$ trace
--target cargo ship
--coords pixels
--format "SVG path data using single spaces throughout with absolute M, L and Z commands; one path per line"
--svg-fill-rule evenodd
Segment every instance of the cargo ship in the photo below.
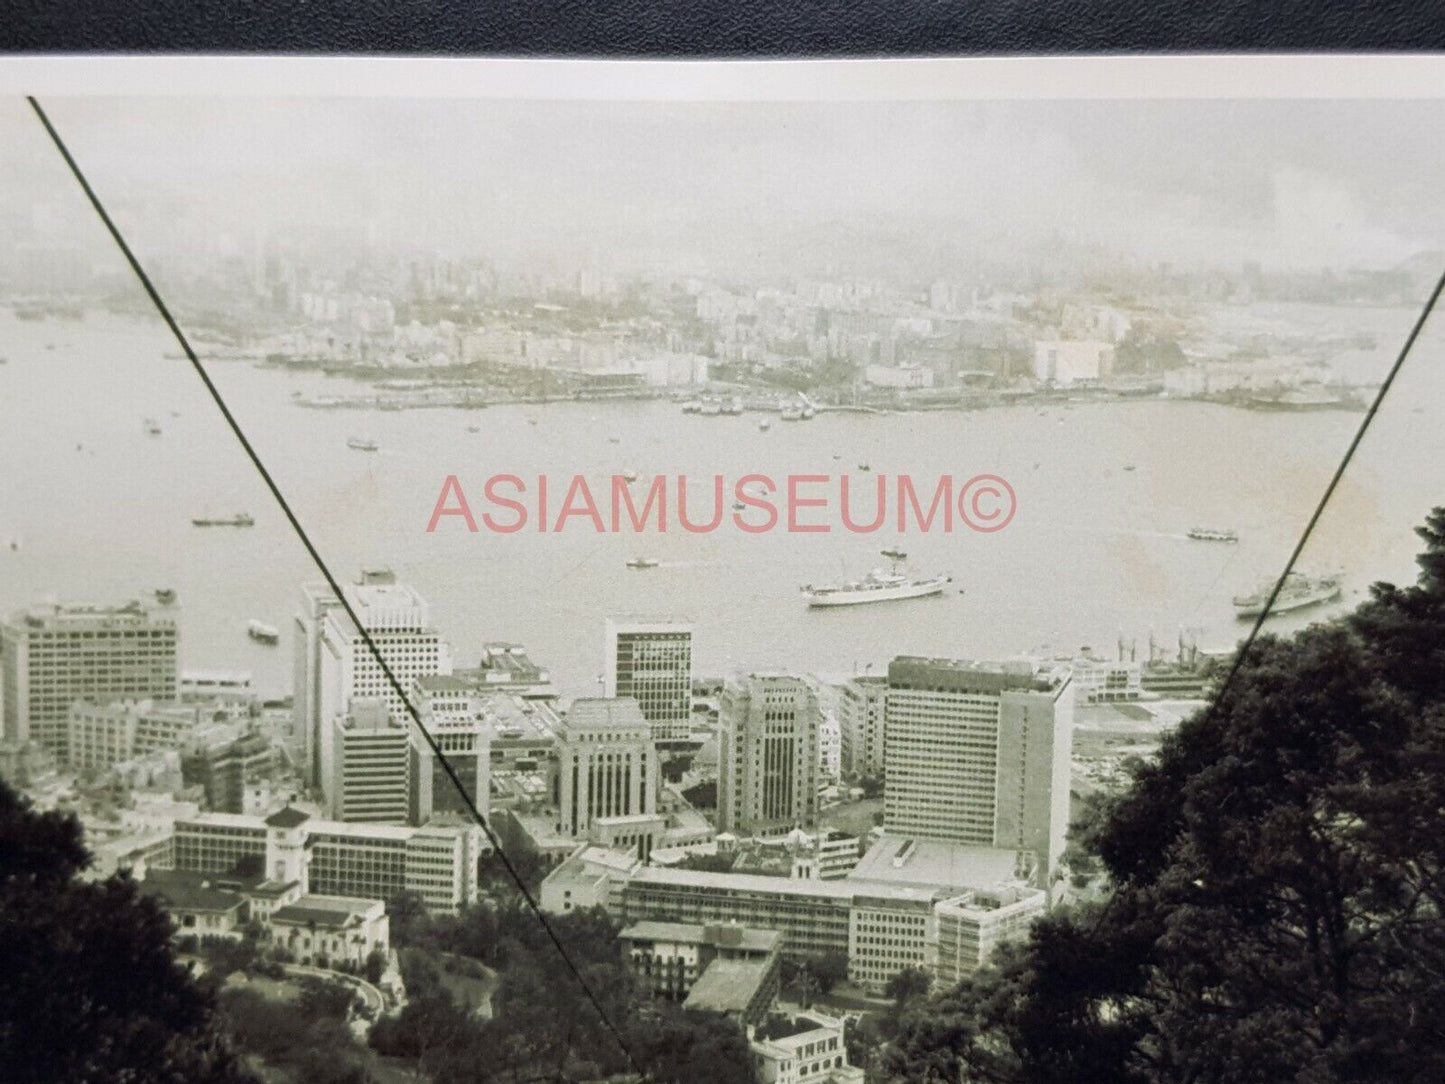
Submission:
M 1335 575 L 1318 577 L 1292 571 L 1286 579 L 1271 609 L 1271 613 L 1282 613 L 1330 601 L 1341 596 L 1341 577 Z M 1274 586 L 1272 582 L 1261 585 L 1256 591 L 1246 595 L 1237 596 L 1232 600 L 1238 617 L 1245 618 L 1256 616 L 1263 612 Z
M 944 574 L 923 578 L 912 577 L 902 569 L 907 554 L 894 550 L 882 552 L 891 562 L 890 568 L 875 568 L 860 580 L 831 585 L 803 585 L 801 590 L 810 607 L 831 607 L 903 600 L 941 594 L 952 580 L 951 576 Z
M 1212 541 L 1231 543 L 1238 542 L 1238 534 L 1232 529 L 1201 527 L 1195 526 L 1188 531 L 1188 537 L 1195 540 Z
M 200 527 L 224 526 L 229 527 L 252 527 L 255 521 L 252 516 L 244 512 L 228 517 L 198 517 L 192 519 L 193 525 Z

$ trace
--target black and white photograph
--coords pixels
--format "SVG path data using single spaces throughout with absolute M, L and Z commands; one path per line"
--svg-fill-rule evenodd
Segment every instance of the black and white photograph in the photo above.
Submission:
M 1431 1084 L 1445 1079 L 1445 284 L 1445 59 L 1263 57 L 698 62 L 229 59 L 0 60 L 0 1080 L 17 1084 L 693 1084 Z

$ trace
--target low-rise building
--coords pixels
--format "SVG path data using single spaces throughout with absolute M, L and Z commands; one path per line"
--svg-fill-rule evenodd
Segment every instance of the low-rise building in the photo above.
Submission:
M 653 995 L 676 1000 L 686 997 L 700 977 L 715 961 L 759 961 L 772 964 L 775 970 L 780 957 L 782 935 L 776 931 L 749 928 L 729 923 L 705 925 L 652 921 L 642 921 L 626 927 L 619 935 L 625 956 L 638 982 Z
M 753 1036 L 750 1046 L 760 1084 L 862 1084 L 865 1075 L 863 1069 L 847 1065 L 843 1020 L 814 1012 L 769 1020 Z
M 389 948 L 389 920 L 382 901 L 347 897 L 303 895 L 295 901 L 270 913 L 266 923 L 271 941 L 282 947 L 299 963 L 333 967 L 343 962 L 359 968 L 373 952 L 386 953 Z
M 599 907 L 614 915 L 621 915 L 621 893 L 628 880 L 642 865 L 634 855 L 601 847 L 584 845 L 576 848 L 572 854 L 548 874 L 540 888 L 539 906 L 547 913 L 559 914 Z

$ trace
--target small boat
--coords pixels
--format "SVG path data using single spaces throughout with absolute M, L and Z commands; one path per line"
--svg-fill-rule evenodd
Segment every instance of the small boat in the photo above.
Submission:
M 480 433 L 480 426 L 474 425 L 468 425 L 465 430 L 470 433 Z
M 627 483 L 637 482 L 639 475 L 637 471 L 630 469 L 625 469 L 619 473 Z
M 701 404 L 698 413 L 703 416 L 715 417 L 722 414 L 722 405 L 718 400 L 704 400 Z
M 251 515 L 245 512 L 241 512 L 229 517 L 198 517 L 192 519 L 193 525 L 200 527 L 222 526 L 227 527 L 252 527 L 255 521 Z
M 733 416 L 740 415 L 744 412 L 741 398 L 735 395 L 729 399 L 723 401 L 720 405 L 720 412 L 724 415 Z
M 801 417 L 802 420 L 810 420 L 814 418 L 816 414 L 816 411 L 814 407 L 810 405 L 806 405 L 802 408 Z
M 857 469 L 861 471 L 871 471 L 871 465 L 867 463 L 859 463 Z
M 800 421 L 803 417 L 803 413 L 800 407 L 790 405 L 782 409 L 781 414 L 781 420 L 786 421 Z
M 643 570 L 657 567 L 660 563 L 658 560 L 642 556 L 638 556 L 626 562 L 628 568 L 636 570 Z
M 535 426 L 538 424 L 538 420 L 535 418 L 529 418 L 526 422 L 530 425 Z
M 146 432 L 150 435 L 154 436 L 162 434 L 162 430 L 158 423 L 153 418 L 146 418 L 143 423 Z
M 735 500 L 732 506 L 733 510 L 741 512 L 741 511 L 745 511 L 748 506 L 741 500 Z
M 620 438 L 616 436 L 610 436 L 608 439 L 609 443 L 616 444 L 620 442 Z
M 699 413 L 702 406 L 701 402 L 697 400 L 688 400 L 681 404 L 681 411 L 686 414 Z
M 164 605 L 169 605 L 175 602 L 177 596 L 175 590 L 170 588 L 161 588 L 155 590 L 154 594 L 157 602 Z
M 759 422 L 759 431 L 765 432 L 769 431 L 771 427 L 771 423 L 768 419 L 764 419 Z
M 1122 469 L 1126 472 L 1132 472 L 1136 470 L 1136 466 L 1132 464 L 1125 464 Z
M 347 440 L 348 448 L 359 451 L 374 452 L 378 450 L 377 444 L 373 441 L 365 438 L 352 437 Z
M 1232 529 L 1201 527 L 1196 526 L 1191 528 L 1187 533 L 1188 538 L 1196 540 L 1222 542 L 1229 543 L 1234 543 L 1238 541 L 1238 534 Z
M 279 641 L 279 632 L 275 627 L 253 619 L 248 622 L 247 629 L 248 635 L 254 640 L 262 644 L 273 645 Z

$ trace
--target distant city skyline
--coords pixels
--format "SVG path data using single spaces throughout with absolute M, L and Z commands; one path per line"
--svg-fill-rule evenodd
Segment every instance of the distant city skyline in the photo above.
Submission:
M 900 262 L 928 272 L 1025 261 L 1069 247 L 1180 267 L 1235 267 L 1254 260 L 1269 270 L 1391 267 L 1419 252 L 1445 247 L 1445 213 L 1433 196 L 1433 179 L 1445 172 L 1445 151 L 1423 138 L 1435 110 L 1431 102 L 1208 102 L 632 103 L 66 99 L 52 103 L 54 118 L 142 254 L 168 260 L 178 251 L 326 234 L 384 251 L 432 251 L 458 258 L 563 262 L 613 271 L 859 273 Z M 0 188 L 11 211 L 0 215 L 0 234 L 82 241 L 110 260 L 97 226 L 23 101 L 0 105 L 0 132 L 14 152 L 0 166 Z

